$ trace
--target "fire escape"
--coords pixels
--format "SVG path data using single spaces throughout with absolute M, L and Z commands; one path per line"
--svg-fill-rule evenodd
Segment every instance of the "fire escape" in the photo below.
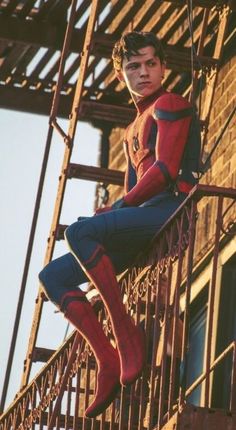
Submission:
M 96 366 L 90 351 L 80 336 L 74 331 L 56 352 L 37 345 L 37 336 L 45 304 L 47 300 L 40 286 L 36 300 L 27 354 L 24 364 L 21 387 L 14 401 L 0 417 L 0 430 L 36 428 L 111 429 L 201 429 L 213 428 L 226 430 L 236 428 L 236 341 L 232 342 L 217 356 L 213 355 L 212 342 L 219 251 L 235 232 L 235 207 L 236 191 L 231 188 L 216 187 L 201 183 L 162 229 L 132 267 L 120 276 L 119 280 L 127 308 L 137 323 L 144 326 L 147 336 L 148 362 L 141 378 L 129 388 L 122 388 L 116 400 L 102 415 L 93 420 L 85 419 L 82 414 L 94 394 Z M 104 133 L 117 127 L 125 128 L 135 115 L 128 93 L 119 84 L 112 73 L 111 52 L 113 44 L 125 30 L 152 31 L 162 38 L 166 53 L 167 71 L 163 86 L 199 103 L 204 152 L 218 70 L 223 53 L 233 46 L 235 7 L 231 1 L 193 1 L 119 0 L 78 0 L 26 1 L 4 0 L 0 6 L 0 47 L 1 51 L 0 76 L 0 104 L 4 107 L 49 115 L 49 128 L 28 247 L 2 399 L 3 409 L 29 266 L 46 170 L 53 133 L 59 133 L 64 144 L 64 156 L 44 263 L 48 263 L 52 258 L 56 241 L 61 240 L 66 226 L 59 223 L 67 181 L 78 178 L 116 187 L 123 185 L 124 173 L 104 165 L 97 167 L 71 163 L 77 121 L 89 121 L 99 126 Z M 198 268 L 212 258 L 211 280 L 208 290 L 208 297 L 205 358 L 203 371 L 193 382 L 188 382 L 189 351 L 188 347 L 193 289 Z M 213 409 L 211 392 L 216 369 L 227 358 L 230 362 L 230 381 L 228 409 Z M 204 209 L 206 200 L 214 206 L 214 228 L 209 233 L 208 245 L 203 256 L 200 251 L 202 222 L 199 207 Z M 98 303 L 97 312 L 108 336 L 112 337 L 109 320 L 104 309 Z M 37 55 L 41 45 L 47 48 L 31 73 L 27 75 L 27 66 Z M 201 407 L 191 405 L 191 396 L 200 386 L 202 393 Z M 61 53 L 43 79 L 38 76 L 59 49 Z M 32 365 L 40 361 L 45 363 L 35 378 L 30 379 Z M 60 117 L 69 118 L 67 131 L 60 124 Z M 66 64 L 72 53 L 74 57 L 66 69 Z

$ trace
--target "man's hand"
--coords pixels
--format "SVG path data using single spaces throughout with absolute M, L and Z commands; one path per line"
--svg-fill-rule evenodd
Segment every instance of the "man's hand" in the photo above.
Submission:
M 96 209 L 95 214 L 96 215 L 98 215 L 109 211 L 123 208 L 128 207 L 128 206 L 125 201 L 123 197 L 122 198 L 116 201 L 111 205 L 113 206 L 107 206 L 103 208 L 100 208 Z
M 112 210 L 112 207 L 111 206 L 107 206 L 102 208 L 97 208 L 95 212 L 95 215 L 98 215 L 103 213 L 108 212 Z

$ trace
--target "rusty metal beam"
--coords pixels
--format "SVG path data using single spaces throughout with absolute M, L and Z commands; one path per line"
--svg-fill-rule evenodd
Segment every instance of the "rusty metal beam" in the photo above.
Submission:
M 235 10 L 236 8 L 236 7 L 235 3 L 227 1 L 228 0 L 197 0 L 195 1 L 194 2 L 194 6 L 197 6 L 202 7 L 208 9 L 210 9 L 216 6 L 219 7 L 221 7 L 228 4 L 229 3 L 232 10 Z M 186 1 L 184 0 L 166 0 L 164 1 L 169 2 L 175 4 L 179 6 L 184 6 L 186 5 Z
M 25 88 L 11 87 L 0 86 L 0 108 L 15 110 L 43 115 L 50 115 L 50 109 L 53 97 L 53 93 L 38 91 Z M 92 122 L 96 120 L 107 121 L 116 124 L 116 126 L 126 127 L 131 122 L 135 116 L 135 110 L 131 107 L 123 107 L 119 105 L 108 104 L 97 101 L 82 101 L 80 109 L 80 121 Z M 60 100 L 60 104 L 58 110 L 58 117 L 64 118 L 68 119 L 73 99 L 71 94 L 69 96 L 62 94 Z
M 84 120 L 89 118 L 108 121 L 120 126 L 125 126 L 134 120 L 136 113 L 135 108 L 131 107 L 122 106 L 93 101 L 83 101 L 81 104 L 81 112 L 80 110 L 81 119 Z
M 23 43 L 29 45 L 34 45 L 38 47 L 48 47 L 48 48 L 52 47 L 56 50 L 60 50 L 62 48 L 64 37 L 64 30 L 57 25 L 47 21 L 39 22 L 32 20 L 22 20 L 17 17 L 13 16 L 6 16 L 0 15 L 0 39 L 8 42 L 19 43 Z M 76 52 L 79 52 L 79 49 L 82 49 L 81 34 L 80 30 L 74 30 L 73 39 L 74 37 L 74 50 L 76 41 L 77 43 Z
M 105 184 L 112 184 L 122 186 L 124 185 L 124 172 L 98 167 L 82 165 L 78 164 L 70 163 L 67 170 L 67 176 L 69 179 L 74 178 L 81 179 L 98 182 L 101 182 Z
M 48 348 L 36 347 L 35 346 L 32 357 L 32 362 L 48 362 L 48 361 L 52 356 L 55 352 L 56 351 Z
M 198 6 L 206 8 L 211 8 L 217 5 L 221 6 L 221 5 L 225 4 L 225 0 L 218 0 L 220 1 L 214 0 L 196 0 L 198 1 L 194 2 L 194 6 Z M 166 1 L 180 6 L 184 6 L 186 5 L 186 1 L 184 0 L 164 0 Z
M 64 30 L 56 25 L 47 22 L 39 22 L 28 20 L 23 21 L 16 17 L 2 17 L 0 14 L 0 39 L 14 43 L 40 47 L 52 48 L 56 51 L 61 49 L 63 42 Z M 93 34 L 92 48 L 91 52 L 95 55 L 104 58 L 111 58 L 111 52 L 117 37 L 107 34 L 95 33 Z M 176 68 L 179 65 L 189 68 L 188 61 L 190 49 L 186 48 L 180 50 L 170 46 L 166 46 L 167 60 L 167 66 Z M 80 29 L 74 29 L 70 48 L 70 52 L 80 53 L 82 51 L 84 35 Z M 211 59 L 203 58 L 200 61 L 210 62 L 211 65 Z
M 218 202 L 216 222 L 215 233 L 215 243 L 213 259 L 212 264 L 212 273 L 209 290 L 208 299 L 207 318 L 206 337 L 205 370 L 207 374 L 204 387 L 204 406 L 209 408 L 210 404 L 210 378 L 209 373 L 212 359 L 213 341 L 212 337 L 213 333 L 213 322 L 215 306 L 215 299 L 216 281 L 217 269 L 219 253 L 219 247 L 221 231 L 223 224 L 223 197 L 219 197 Z

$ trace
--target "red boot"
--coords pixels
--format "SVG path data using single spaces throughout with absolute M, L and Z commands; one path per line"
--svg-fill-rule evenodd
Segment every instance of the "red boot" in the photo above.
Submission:
M 140 327 L 136 327 L 132 319 L 126 312 L 121 296 L 114 269 L 110 260 L 104 252 L 103 248 L 99 247 L 90 260 L 84 263 L 84 269 L 86 270 L 86 274 L 96 287 L 100 294 L 105 304 L 110 316 L 121 364 L 121 373 L 120 380 L 121 384 L 125 386 L 130 384 L 136 380 L 140 375 L 143 369 L 145 360 L 145 341 L 144 334 Z
M 62 299 L 61 308 L 64 313 L 66 318 L 74 325 L 89 344 L 95 355 L 98 366 L 97 384 L 95 397 L 92 403 L 85 412 L 86 417 L 92 418 L 98 415 L 104 411 L 114 399 L 120 387 L 120 363 L 117 351 L 114 349 L 105 335 L 93 309 L 83 292 L 78 290 L 66 293 Z

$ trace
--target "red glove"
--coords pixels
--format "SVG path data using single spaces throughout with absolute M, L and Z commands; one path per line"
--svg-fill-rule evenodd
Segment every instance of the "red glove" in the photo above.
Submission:
M 101 208 L 97 208 L 95 212 L 95 215 L 98 215 L 103 213 L 108 212 L 112 210 L 112 207 L 108 206 Z
M 128 205 L 125 201 L 123 197 L 113 203 L 112 206 L 108 206 L 103 208 L 100 208 L 96 209 L 95 214 L 95 215 L 99 215 L 99 214 L 107 212 L 113 210 L 120 209 L 126 207 L 128 207 Z

